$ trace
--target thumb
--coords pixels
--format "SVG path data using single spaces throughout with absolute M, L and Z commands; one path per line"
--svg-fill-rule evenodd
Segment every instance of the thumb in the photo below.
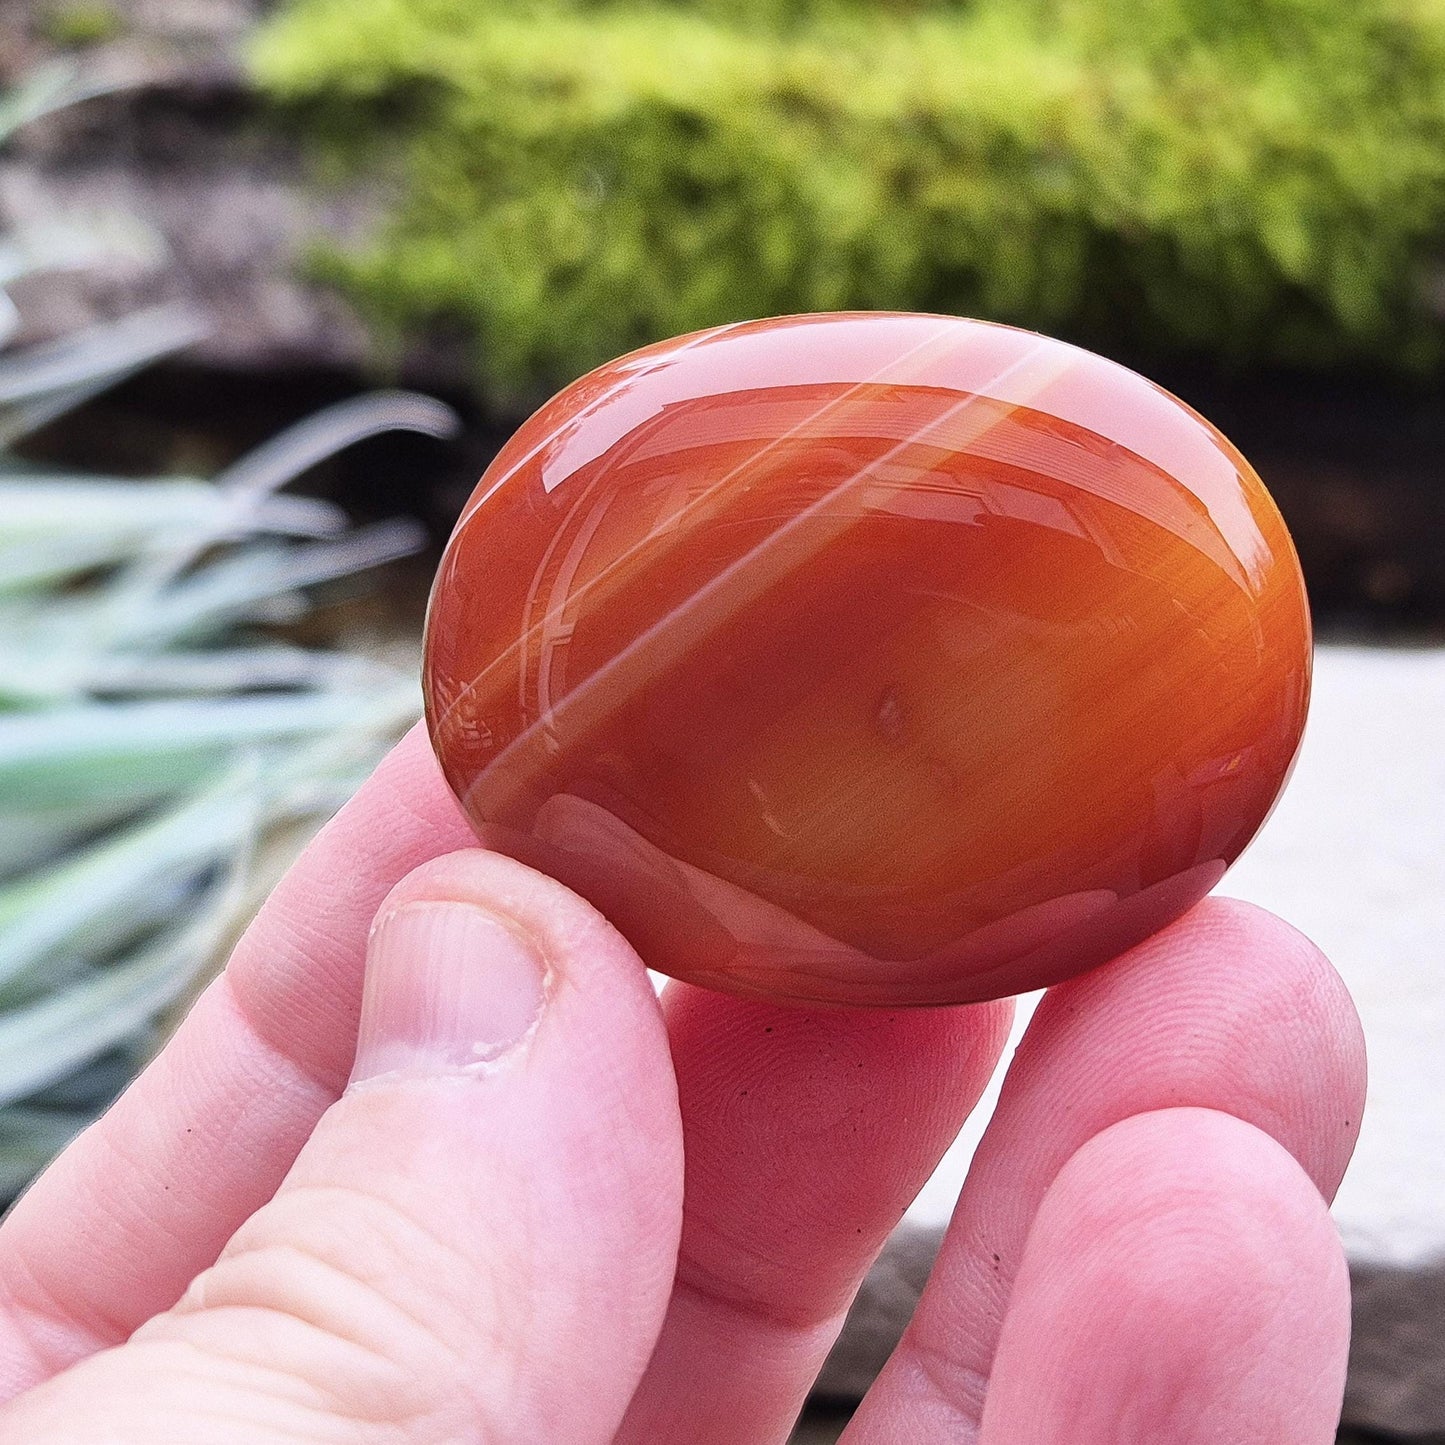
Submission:
M 681 1215 L 681 1134 L 674 1082 L 657 1002 L 636 955 L 594 910 L 559 885 L 507 859 L 475 850 L 439 859 L 408 876 L 386 900 L 371 934 L 356 1066 L 348 1091 L 323 1117 L 276 1196 L 250 1219 L 172 1310 L 147 1322 L 126 1344 L 85 1361 L 0 1411 L 0 1441 L 186 1442 L 190 1445 L 281 1442 L 606 1441 L 612 1438 L 657 1337 L 673 1279 Z

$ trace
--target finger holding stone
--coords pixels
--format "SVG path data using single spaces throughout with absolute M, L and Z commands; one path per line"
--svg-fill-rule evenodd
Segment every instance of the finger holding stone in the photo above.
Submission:
M 1066 1164 L 1045 1195 L 1030 1232 L 993 1365 L 982 1427 L 981 1445 L 1333 1445 L 1340 1411 L 1350 1332 L 1349 1281 L 1343 1251 L 1323 1200 L 1296 1160 L 1264 1132 L 1216 1110 L 1172 1109 L 1133 1117 L 1097 1135 Z
M 1262 910 L 1226 899 L 1211 899 L 1156 936 L 1100 970 L 1055 988 L 1045 997 L 1015 1057 L 913 1320 L 849 1430 L 850 1445 L 905 1439 L 976 1439 L 995 1353 L 1029 1230 L 1044 1195 L 1067 1161 L 1096 1134 L 1134 1115 L 1185 1105 L 1219 1110 L 1252 1124 L 1292 1153 L 1322 1196 L 1332 1198 L 1354 1146 L 1363 1105 L 1365 1066 L 1362 1033 L 1348 993 L 1327 960 L 1301 934 Z
M 1004 1003 L 949 1009 L 894 1011 L 790 1008 L 674 984 L 663 995 L 685 1138 L 686 1182 L 678 1275 L 659 1343 L 618 1438 L 618 1445 L 687 1440 L 688 1445 L 754 1445 L 785 1439 L 870 1263 L 976 1102 L 1006 1041 L 1012 1007 Z

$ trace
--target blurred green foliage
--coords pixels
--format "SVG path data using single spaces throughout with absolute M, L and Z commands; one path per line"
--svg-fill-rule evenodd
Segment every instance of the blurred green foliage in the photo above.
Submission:
M 40 22 L 42 32 L 52 44 L 69 48 L 80 48 L 112 40 L 124 33 L 124 21 L 113 5 L 101 0 L 69 0 L 69 3 L 54 4 L 44 12 Z
M 251 63 L 269 93 L 293 107 L 331 165 L 368 168 L 392 187 L 390 218 L 364 248 L 321 254 L 317 267 L 350 292 L 385 337 L 441 320 L 474 338 L 480 376 L 497 395 L 526 396 L 640 343 L 730 319 L 791 311 L 892 307 L 967 313 L 1044 329 L 1136 356 L 1183 350 L 1240 362 L 1375 363 L 1425 370 L 1442 358 L 1440 250 L 1445 230 L 1445 5 L 1433 0 L 901 0 L 884 7 L 861 0 L 508 0 L 289 0 L 258 35 Z

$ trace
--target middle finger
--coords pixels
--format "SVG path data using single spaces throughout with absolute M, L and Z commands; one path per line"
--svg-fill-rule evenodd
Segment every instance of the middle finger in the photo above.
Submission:
M 661 1337 L 616 1441 L 688 1440 L 689 1445 L 746 1445 L 785 1438 L 868 1266 L 980 1097 L 1006 1040 L 1013 1005 L 1006 1002 L 961 1008 L 899 1011 L 786 1008 L 673 983 L 663 997 L 678 1084 L 685 1149 L 684 1219 L 677 1278 Z

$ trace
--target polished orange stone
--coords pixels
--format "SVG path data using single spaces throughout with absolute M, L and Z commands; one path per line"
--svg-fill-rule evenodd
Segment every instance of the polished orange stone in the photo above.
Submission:
M 640 350 L 580 379 L 537 412 L 501 451 L 466 508 L 442 562 L 428 620 L 425 679 L 429 725 L 443 768 L 485 842 L 549 873 L 593 900 L 657 970 L 721 989 L 848 1004 L 933 1004 L 983 999 L 1049 984 L 1098 964 L 1157 930 L 1209 892 L 1265 819 L 1292 766 L 1306 715 L 1311 631 L 1298 560 L 1278 512 L 1250 465 L 1208 422 L 1141 376 L 1072 346 L 1015 329 L 937 316 L 859 314 L 789 318 L 728 326 Z

